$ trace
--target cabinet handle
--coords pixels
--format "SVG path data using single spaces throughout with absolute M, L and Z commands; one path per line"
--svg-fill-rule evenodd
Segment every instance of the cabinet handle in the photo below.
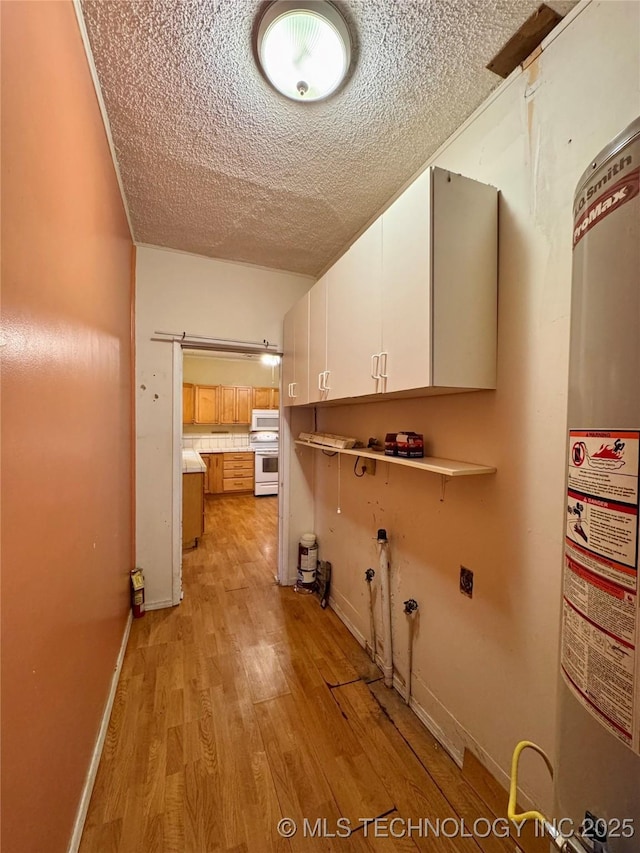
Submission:
M 380 354 L 375 354 L 371 356 L 371 376 L 374 380 L 378 380 L 380 378 L 379 371 L 379 364 Z
M 381 369 L 378 378 L 384 379 L 388 379 L 387 370 L 387 362 L 388 352 L 380 352 L 379 356 L 381 363 Z
M 297 382 L 295 382 L 291 383 L 292 392 L 291 395 L 294 399 L 295 398 L 297 397 L 297 393 L 292 389 L 295 389 L 297 385 Z
M 289 383 L 288 386 L 288 395 L 290 398 L 293 397 L 292 390 L 293 383 Z
M 325 391 L 329 391 L 331 390 L 330 386 L 327 385 L 329 374 L 330 376 L 330 372 L 331 371 L 327 370 L 323 372 L 325 377 L 323 383 L 323 390 Z
M 318 389 L 321 391 L 325 390 L 324 389 L 323 383 L 325 372 L 324 374 L 324 371 L 318 374 Z

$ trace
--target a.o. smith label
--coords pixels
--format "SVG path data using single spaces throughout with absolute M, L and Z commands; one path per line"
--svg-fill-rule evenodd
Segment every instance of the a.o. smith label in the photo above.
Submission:
M 630 171 L 634 164 L 632 153 L 625 153 L 620 159 L 609 166 L 606 172 L 600 170 L 595 173 L 592 181 L 581 193 L 574 203 L 574 222 L 589 201 L 600 195 L 613 180 L 618 181 L 622 180 L 622 173 Z
M 607 215 L 638 195 L 640 188 L 640 169 L 638 167 L 613 185 L 607 185 L 603 194 L 581 214 L 577 218 L 574 227 L 573 242 L 574 248 L 586 233 Z

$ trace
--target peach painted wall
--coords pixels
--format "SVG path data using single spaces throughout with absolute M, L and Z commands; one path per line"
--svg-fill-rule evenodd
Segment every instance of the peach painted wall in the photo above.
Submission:
M 131 482 L 131 336 L 132 244 L 102 121 L 72 2 L 8 2 L 2 3 L 2 300 L 3 315 L 2 398 L 2 849 L 10 853 L 63 853 L 67 848 L 128 617 L 127 575 L 132 553 Z

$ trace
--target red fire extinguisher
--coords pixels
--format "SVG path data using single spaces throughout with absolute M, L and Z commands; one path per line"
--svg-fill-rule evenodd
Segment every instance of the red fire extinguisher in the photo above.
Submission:
M 144 579 L 143 569 L 136 568 L 130 571 L 131 599 L 131 604 L 134 618 L 139 618 L 143 616 L 145 612 Z

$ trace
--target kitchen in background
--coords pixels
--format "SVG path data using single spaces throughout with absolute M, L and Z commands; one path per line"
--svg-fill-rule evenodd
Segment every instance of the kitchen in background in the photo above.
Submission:
M 259 506 L 262 501 L 278 500 L 278 442 L 280 369 L 278 355 L 236 354 L 184 349 L 183 356 L 183 427 L 182 450 L 183 490 L 183 548 L 197 547 L 202 536 L 212 531 L 216 511 L 208 512 L 212 501 L 235 501 L 235 508 L 241 516 L 253 516 L 256 512 L 273 515 L 272 507 Z

